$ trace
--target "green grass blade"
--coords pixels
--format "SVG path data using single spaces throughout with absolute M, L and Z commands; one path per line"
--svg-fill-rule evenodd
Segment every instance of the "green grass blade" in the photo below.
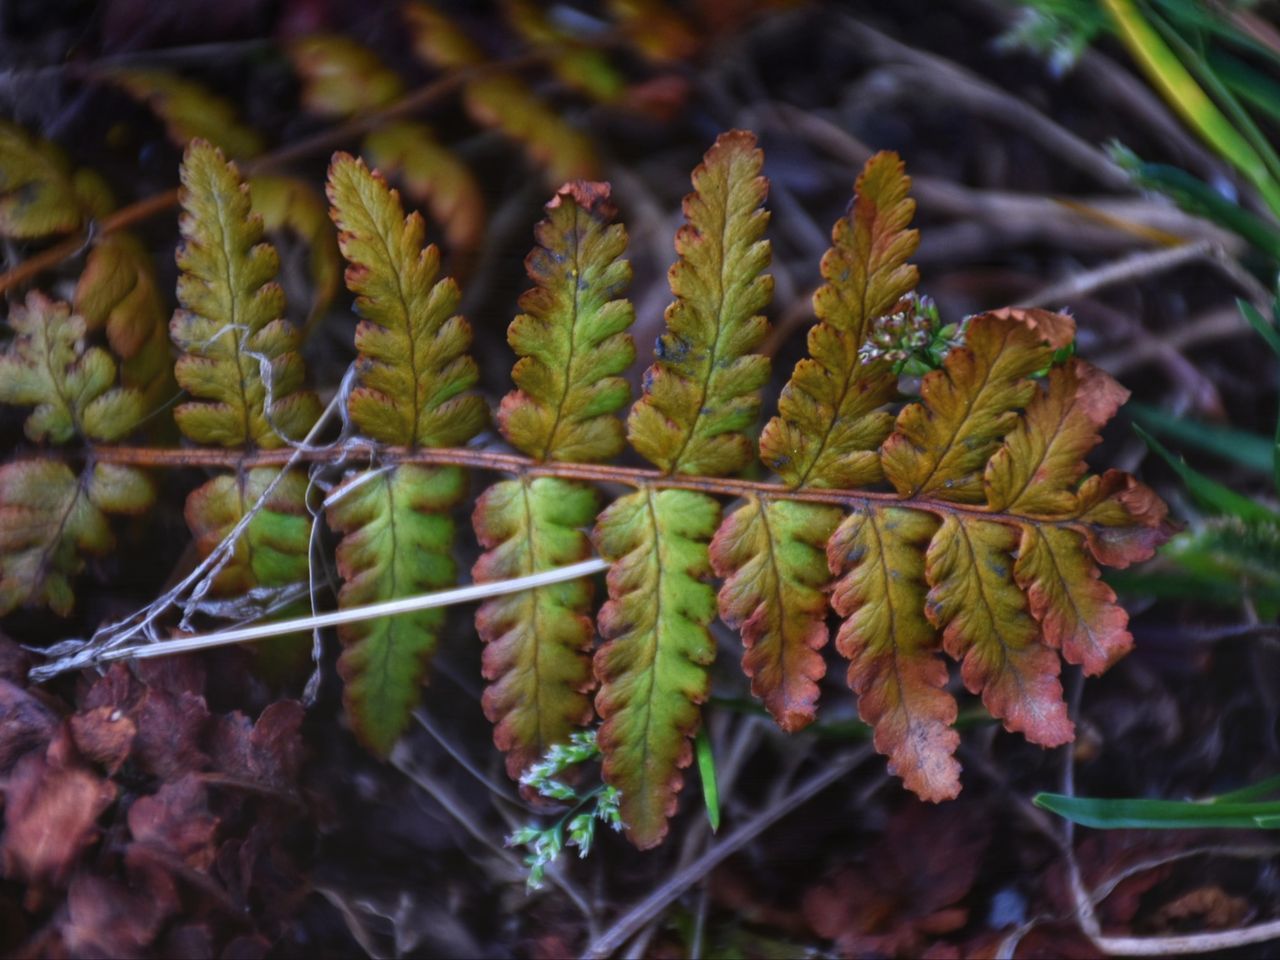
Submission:
M 1239 789 L 1218 795 L 1205 801 L 1212 804 L 1250 801 L 1273 794 L 1280 793 L 1280 776 L 1275 776 Z
M 1260 191 L 1273 211 L 1280 213 L 1280 185 L 1271 176 L 1267 165 L 1251 144 L 1224 115 L 1153 26 L 1142 16 L 1133 0 L 1101 0 L 1112 17 L 1114 29 L 1143 71 L 1189 125 L 1220 154 L 1234 164 Z
M 1139 186 L 1161 193 L 1169 197 L 1182 209 L 1195 215 L 1207 218 L 1240 236 L 1256 249 L 1274 261 L 1280 262 L 1280 228 L 1232 202 L 1201 180 L 1181 169 L 1168 165 L 1142 162 L 1126 150 L 1111 150 L 1113 158 L 1125 166 Z
M 1215 512 L 1243 519 L 1274 523 L 1280 521 L 1280 515 L 1247 497 L 1207 477 L 1187 464 L 1181 457 L 1175 455 L 1139 425 L 1135 424 L 1134 429 L 1142 438 L 1150 449 L 1162 458 L 1177 474 L 1198 502 Z
M 703 796 L 707 817 L 713 833 L 718 831 L 721 819 L 720 803 L 715 761 L 710 740 L 704 728 L 700 728 L 696 737 L 695 746 L 697 761 L 702 787 Z
M 1098 829 L 1273 829 L 1280 828 L 1280 802 L 1261 803 L 1172 801 L 1168 800 L 1084 798 L 1041 792 L 1032 799 L 1035 805 L 1077 824 Z
M 1158 408 L 1132 401 L 1125 409 L 1140 424 L 1154 434 L 1174 440 L 1185 446 L 1212 454 L 1239 465 L 1263 473 L 1271 473 L 1274 464 L 1275 444 L 1271 438 L 1239 429 L 1174 416 Z

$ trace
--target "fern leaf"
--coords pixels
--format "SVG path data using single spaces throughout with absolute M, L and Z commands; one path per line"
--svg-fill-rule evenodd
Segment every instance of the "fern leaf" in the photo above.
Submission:
M 21 460 L 0 466 L 0 616 L 22 605 L 47 604 L 55 613 L 64 616 L 71 614 L 74 598 L 69 580 L 84 567 L 83 554 L 103 555 L 115 545 L 106 514 L 138 515 L 149 508 L 154 499 L 154 488 L 146 475 L 136 469 L 99 463 L 77 477 L 65 464 L 47 460 Z
M 267 496 L 267 492 L 280 473 L 274 468 L 259 468 L 215 477 L 190 493 L 185 504 L 185 519 L 194 536 L 199 556 L 208 556 L 252 509 L 257 511 L 236 544 L 229 560 L 220 568 L 211 590 L 214 596 L 241 596 L 258 587 L 281 587 L 304 582 L 308 579 L 311 518 L 306 508 L 307 476 L 290 470 Z
M 451 552 L 455 524 L 448 511 L 466 495 L 466 476 L 458 469 L 401 465 L 384 471 L 353 475 L 328 498 L 327 522 L 343 536 L 337 551 L 338 570 L 344 582 L 338 599 L 341 607 L 358 606 L 446 587 L 456 583 L 457 573 Z M 347 715 L 359 739 L 378 756 L 387 756 L 420 699 L 428 661 L 444 621 L 444 611 L 435 609 L 344 624 L 339 633 L 344 649 L 339 661 Z
M 106 214 L 112 205 L 109 189 L 97 174 L 89 170 L 74 171 L 64 153 L 54 143 L 34 137 L 16 125 L 0 120 L 0 236 L 23 240 L 73 232 L 93 217 Z
M 964 345 L 948 352 L 943 369 L 924 376 L 920 388 L 921 402 L 906 405 L 897 417 L 894 433 L 885 441 L 880 453 L 885 475 L 903 497 L 928 496 L 963 503 L 980 503 L 983 499 L 983 468 L 1000 444 L 1002 437 L 1018 422 L 1018 410 L 1028 404 L 1037 389 L 1029 375 L 1050 365 L 1053 350 L 1071 341 L 1046 342 L 1044 333 L 1028 324 L 988 314 L 971 319 Z
M 758 696 L 783 729 L 793 733 L 814 720 L 819 692 L 818 681 L 825 675 L 825 663 L 819 651 L 827 644 L 826 598 L 822 590 L 828 580 L 823 547 L 841 519 L 839 509 L 813 504 L 751 498 L 724 520 L 710 544 L 710 559 L 717 575 L 725 580 L 717 600 L 722 621 L 740 630 L 745 648 L 743 670 L 752 680 L 752 692 Z
M 304 329 L 310 329 L 329 307 L 339 292 L 342 282 L 342 262 L 324 199 L 310 183 L 298 178 L 256 175 L 249 182 L 252 211 L 262 218 L 263 228 L 268 234 L 291 233 L 305 245 L 307 252 L 307 266 L 311 282 L 311 305 L 307 313 Z
M 1100 579 L 1100 570 L 1087 551 L 1083 537 L 1076 532 L 1049 525 L 1024 524 L 1013 571 L 1017 583 L 1026 593 L 1030 610 L 1041 625 L 1044 643 L 1059 650 L 1069 663 L 1081 665 L 1087 675 L 1099 675 L 1127 653 L 1134 644 L 1127 627 L 1128 615 L 1118 604 L 1113 590 Z
M 425 63 L 442 71 L 448 71 L 477 65 L 485 59 L 481 51 L 469 37 L 446 15 L 422 0 L 410 0 L 401 6 L 401 13 L 410 32 L 415 54 Z
M 960 738 L 951 727 L 957 715 L 956 700 L 946 691 L 947 669 L 940 657 L 940 637 L 925 616 L 926 594 L 924 551 L 938 528 L 938 521 L 928 513 L 890 507 L 854 510 L 827 543 L 830 571 L 840 578 L 832 595 L 832 606 L 844 620 L 836 640 L 838 650 L 850 661 L 849 682 L 857 696 L 861 718 L 873 726 L 875 749 L 889 757 L 889 771 L 902 777 L 906 787 L 924 799 L 936 802 L 959 794 L 959 765 L 953 757 Z
M 699 704 L 706 700 L 715 645 L 708 628 L 716 613 L 715 592 L 703 581 L 710 573 L 707 544 L 718 525 L 719 503 L 705 495 L 681 490 L 656 491 L 646 488 L 615 501 L 599 516 L 593 536 L 599 554 L 612 564 L 607 577 L 609 598 L 597 617 L 601 634 L 608 642 L 595 653 L 595 674 L 601 685 L 595 704 L 603 723 L 598 734 L 605 780 L 621 792 L 621 814 L 629 838 L 642 849 L 658 845 L 667 832 L 667 820 L 674 812 L 683 778 L 681 771 L 693 758 L 690 741 L 700 723 Z
M 615 103 L 625 91 L 625 81 L 603 50 L 582 43 L 573 33 L 558 26 L 538 4 L 525 0 L 504 0 L 504 8 L 508 22 L 519 35 L 548 62 L 555 75 L 569 88 L 580 92 L 602 103 Z
M 1056 653 L 1040 643 L 1040 629 L 1028 611 L 1026 599 L 1013 578 L 1013 553 L 1019 542 L 1017 530 L 1002 523 L 963 520 L 948 514 L 928 547 L 925 574 L 931 588 L 925 609 L 931 621 L 943 630 L 943 643 L 949 655 L 962 662 L 961 675 L 969 691 L 980 694 L 991 715 L 1004 720 L 1006 727 L 1045 747 L 1070 742 L 1075 731 L 1067 713 L 1058 676 L 1060 667 Z
M 608 8 L 620 31 L 643 57 L 661 65 L 688 60 L 697 52 L 700 42 L 693 26 L 674 9 L 662 0 L 609 0 Z
M 403 85 L 398 75 L 386 67 L 373 51 L 345 36 L 330 34 L 313 34 L 294 41 L 288 45 L 287 53 L 301 84 L 300 99 L 305 110 L 319 116 L 337 118 L 372 111 L 393 101 L 403 93 Z
M 694 191 L 684 200 L 685 223 L 675 239 L 679 260 L 670 270 L 670 285 L 675 299 L 666 312 L 667 331 L 659 340 L 657 362 L 646 372 L 644 397 L 633 407 L 628 422 L 628 437 L 638 452 L 667 473 L 720 476 L 738 473 L 754 456 L 754 444 L 746 433 L 759 415 L 760 391 L 770 375 L 768 358 L 752 352 L 766 336 L 767 323 L 761 314 L 772 294 L 772 277 L 764 273 L 770 258 L 770 245 L 763 237 L 769 215 L 762 207 L 768 183 L 760 174 L 764 160 L 750 132 L 732 131 L 720 136 L 693 175 Z
M 476 615 L 477 632 L 485 643 L 483 674 L 489 682 L 482 701 L 486 716 L 495 725 L 494 743 L 507 754 L 507 771 L 515 779 L 554 745 L 567 742 L 573 729 L 589 724 L 593 716 L 590 694 L 594 687 L 590 656 L 593 637 L 591 580 L 586 578 L 507 595 L 482 603 Z M 478 541 L 486 550 L 472 570 L 475 582 L 499 581 L 529 575 L 583 560 L 591 555 L 591 545 L 580 529 L 592 523 L 598 509 L 598 496 L 588 486 L 555 478 L 519 479 L 500 482 L 486 490 L 477 503 L 473 519 Z
M 121 360 L 121 381 L 126 386 L 143 390 L 149 400 L 157 401 L 172 386 L 171 361 L 166 308 L 158 287 L 154 264 L 149 254 L 137 238 L 125 232 L 117 232 L 102 238 L 91 250 L 75 290 L 73 309 L 85 319 L 88 331 L 104 329 L 112 350 Z
M 635 318 L 631 305 L 622 297 L 631 278 L 630 264 L 621 258 L 627 243 L 624 227 L 608 224 L 612 214 L 608 185 L 576 181 L 564 187 L 546 207 L 546 217 L 536 229 L 538 243 L 525 262 L 535 286 L 520 298 L 521 313 L 510 326 L 508 340 L 519 359 L 512 374 L 518 389 L 504 397 L 498 416 L 498 426 L 511 444 L 536 459 L 587 462 L 608 460 L 624 449 L 623 423 L 614 414 L 629 400 L 629 386 L 622 376 L 635 358 L 634 343 L 626 332 Z
M 529 90 L 524 81 L 505 74 L 490 74 L 468 82 L 464 92 L 464 103 L 470 117 L 479 126 L 496 130 L 522 147 L 534 165 L 542 169 L 548 182 L 554 187 L 573 179 L 593 179 L 597 174 L 599 165 L 592 142 L 587 135 L 573 126 L 536 94 Z
M 916 206 L 908 196 L 910 181 L 897 154 L 879 153 L 870 159 L 856 183 L 854 204 L 848 217 L 838 220 L 832 232 L 832 245 L 820 263 L 825 283 L 812 298 L 818 322 L 808 334 L 809 357 L 800 360 L 779 399 L 779 413 L 765 427 L 760 440 L 762 458 L 788 485 L 851 489 L 877 483 L 882 477 L 877 449 L 892 429 L 893 418 L 881 408 L 896 396 L 897 378 L 884 360 L 863 361 L 858 355 L 874 319 L 886 313 L 915 286 L 919 272 L 905 261 L 918 246 L 918 232 L 907 228 Z
M 434 245 L 424 246 L 424 223 L 416 212 L 406 218 L 397 192 L 387 186 L 384 179 L 352 156 L 338 153 L 329 170 L 328 194 L 342 252 L 350 264 L 345 275 L 362 319 L 355 336 L 359 355 L 359 385 L 352 393 L 348 409 L 355 424 L 367 437 L 394 445 L 455 446 L 466 442 L 486 424 L 488 413 L 482 398 L 467 392 L 478 380 L 476 365 L 467 353 L 472 335 L 466 320 L 453 314 L 461 298 L 456 284 L 449 278 L 437 280 L 440 256 Z
M 453 152 L 440 144 L 425 125 L 411 122 L 389 123 L 368 134 L 361 151 L 371 164 L 385 175 L 400 183 L 410 198 L 424 205 L 442 229 L 447 246 L 454 251 L 466 253 L 474 250 L 481 240 L 486 220 L 485 203 L 480 187 L 469 166 Z
M 993 510 L 1047 517 L 1071 515 L 1077 506 L 1076 487 L 1085 470 L 1084 458 L 1099 441 L 1098 430 L 1110 420 L 1128 398 L 1128 392 L 1111 377 L 1077 358 L 1064 366 L 1051 369 L 1047 377 L 1047 389 L 1034 394 L 1022 418 L 986 466 L 984 482 L 986 503 Z
M 218 149 L 199 139 L 188 148 L 181 170 L 183 215 L 179 223 L 184 243 L 179 252 L 178 311 L 171 322 L 170 335 L 183 354 L 174 368 L 179 385 L 200 400 L 181 404 L 174 412 L 180 430 L 192 440 L 231 447 L 253 444 L 270 449 L 305 434 L 318 415 L 319 405 L 314 394 L 300 389 L 305 375 L 295 328 L 284 318 L 284 296 L 275 280 L 279 260 L 273 248 L 263 241 L 262 218 L 251 213 L 251 197 L 234 164 L 228 163 Z
M 857 181 L 852 211 L 832 228 L 832 246 L 820 263 L 825 285 L 813 296 L 818 322 L 808 333 L 809 356 L 798 363 L 779 400 L 779 413 L 766 424 L 760 439 L 761 458 L 790 486 L 851 489 L 881 480 L 878 447 L 892 429 L 893 417 L 880 409 L 897 395 L 897 378 L 884 360 L 865 362 L 858 356 L 871 320 L 887 311 L 916 285 L 917 271 L 905 262 L 918 243 L 916 231 L 906 229 L 915 209 L 901 161 L 891 153 L 874 155 Z M 785 729 L 795 730 L 813 720 L 823 661 L 817 653 L 828 641 L 823 608 L 812 602 L 812 588 L 822 585 L 825 568 L 813 550 L 783 549 L 776 538 L 754 532 L 736 553 L 720 555 L 716 572 L 730 580 L 720 595 L 722 620 L 736 625 L 746 611 L 757 611 L 743 624 L 744 668 L 753 678 L 753 689 Z M 791 529 L 829 535 L 838 521 L 823 507 L 803 503 L 778 504 L 769 509 L 786 513 Z M 887 712 L 864 703 L 864 720 Z M 869 691 L 881 689 L 859 680 L 854 689 Z M 768 577 L 741 574 L 754 568 L 770 572 Z M 790 584 L 809 583 L 797 596 Z M 854 640 L 845 639 L 841 650 L 853 649 Z M 763 517 L 756 511 L 743 514 L 753 520 Z
M 116 387 L 117 369 L 110 352 L 97 347 L 85 347 L 86 324 L 83 318 L 71 313 L 69 305 L 52 301 L 33 291 L 22 306 L 14 306 L 7 321 L 16 335 L 0 359 L 0 403 L 35 407 L 25 422 L 25 431 L 30 440 L 64 443 L 78 435 L 91 440 L 115 441 L 132 431 L 145 412 L 144 397 L 135 390 Z
M 145 103 L 164 125 L 170 141 L 182 150 L 194 140 L 209 141 L 233 159 L 246 159 L 261 153 L 264 147 L 261 136 L 238 119 L 235 107 L 228 101 L 214 94 L 198 83 L 163 69 L 124 68 L 110 70 L 105 77 L 140 103 Z

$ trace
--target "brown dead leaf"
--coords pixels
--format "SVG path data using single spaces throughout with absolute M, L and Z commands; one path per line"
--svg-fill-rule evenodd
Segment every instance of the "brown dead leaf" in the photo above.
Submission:
M 41 700 L 16 684 L 5 679 L 0 679 L 0 772 L 7 770 L 22 756 L 31 750 L 46 745 L 54 735 L 58 725 L 58 715 Z
M 5 787 L 5 830 L 0 842 L 0 864 L 6 877 L 28 883 L 28 908 L 36 907 L 45 888 L 64 886 L 81 853 L 97 838 L 96 820 L 116 798 L 116 787 L 80 763 L 71 744 L 70 733 L 63 726 L 45 752 L 31 752 L 18 761 Z
M 177 897 L 170 880 L 166 888 L 145 883 L 133 888 L 104 877 L 82 871 L 72 880 L 67 899 L 67 918 L 61 929 L 62 938 L 72 956 L 94 956 L 124 958 L 140 957 L 149 954 L 148 948 L 156 938 L 162 924 L 177 906 Z
M 70 720 L 71 732 L 78 749 L 87 758 L 105 767 L 109 773 L 115 774 L 128 758 L 132 750 L 137 731 L 135 722 L 119 708 L 111 706 L 103 706 L 74 715 Z
M 263 710 L 256 724 L 239 711 L 219 717 L 214 726 L 210 749 L 214 768 L 225 774 L 278 790 L 291 790 L 296 783 L 302 756 L 301 728 L 305 712 L 298 701 L 283 700 L 272 704 Z
M 975 881 L 988 838 L 982 820 L 952 806 L 941 810 L 914 803 L 891 818 L 883 838 L 868 851 L 864 863 L 843 867 L 835 876 L 810 888 L 803 898 L 803 912 L 815 934 L 834 941 L 841 956 L 918 957 L 934 937 L 960 929 L 968 922 L 968 909 L 960 904 Z
M 1227 893 L 1221 886 L 1207 885 L 1190 891 L 1162 906 L 1153 919 L 1156 928 L 1167 931 L 1182 930 L 1191 921 L 1193 926 L 1219 930 L 1237 926 L 1245 920 L 1251 909 L 1247 899 Z
M 163 784 L 155 795 L 138 799 L 129 810 L 128 825 L 135 842 L 165 851 L 199 872 L 208 872 L 215 859 L 215 841 L 219 820 L 209 812 L 207 787 L 197 775 L 189 774 L 175 781 Z

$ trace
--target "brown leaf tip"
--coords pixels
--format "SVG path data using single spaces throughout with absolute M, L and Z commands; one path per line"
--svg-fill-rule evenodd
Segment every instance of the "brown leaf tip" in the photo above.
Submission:
M 611 185 L 607 182 L 577 179 L 567 182 L 560 187 L 553 198 L 547 203 L 546 208 L 548 212 L 559 207 L 566 199 L 571 200 L 580 208 L 597 216 L 604 220 L 611 220 L 616 214 L 616 208 L 611 200 Z

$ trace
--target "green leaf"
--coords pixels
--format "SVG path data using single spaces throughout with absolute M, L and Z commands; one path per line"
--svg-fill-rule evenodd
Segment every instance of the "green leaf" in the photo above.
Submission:
M 629 400 L 630 388 L 623 376 L 635 357 L 634 345 L 627 331 L 634 320 L 634 310 L 622 297 L 631 278 L 630 264 L 621 258 L 627 243 L 624 227 L 609 223 L 613 213 L 607 185 L 576 181 L 565 186 L 546 207 L 546 218 L 536 227 L 537 245 L 526 260 L 526 269 L 536 285 L 519 299 L 522 312 L 509 327 L 508 340 L 519 359 L 512 373 L 518 389 L 504 397 L 497 418 L 502 433 L 512 445 L 538 460 L 586 462 L 605 461 L 624 448 L 624 428 L 615 414 Z
M 160 292 L 152 258 L 139 240 L 130 233 L 116 232 L 101 238 L 90 251 L 75 290 L 74 309 L 84 317 L 88 331 L 104 329 L 112 350 L 121 360 L 121 378 L 123 385 L 144 391 L 150 409 L 173 392 L 172 358 L 168 330 L 168 312 Z
M 306 111 L 320 116 L 336 118 L 371 112 L 395 100 L 404 90 L 398 75 L 384 65 L 378 55 L 366 47 L 345 36 L 330 34 L 311 34 L 289 43 L 287 52 L 301 84 L 300 99 Z
M 1036 805 L 1075 823 L 1098 829 L 1280 829 L 1280 802 L 1224 802 L 1081 798 L 1049 793 L 1039 793 L 1032 799 Z
M 165 126 L 168 137 L 176 147 L 185 148 L 194 140 L 208 141 L 232 158 L 246 159 L 261 153 L 264 145 L 259 134 L 241 122 L 232 103 L 210 91 L 200 84 L 168 71 L 148 68 L 122 68 L 109 71 L 106 78 L 152 110 Z
M 296 330 L 284 317 L 284 294 L 275 279 L 279 263 L 275 250 L 263 240 L 262 218 L 252 213 L 249 192 L 234 164 L 227 162 L 218 148 L 198 139 L 187 149 L 181 171 L 182 244 L 177 257 L 180 273 L 177 291 L 181 307 L 171 323 L 170 335 L 183 354 L 174 368 L 178 384 L 199 400 L 179 405 L 174 416 L 184 435 L 197 442 L 231 447 L 253 445 L 271 449 L 304 436 L 319 414 L 319 402 L 312 392 L 301 389 L 306 375 Z
M 15 124 L 0 120 L 0 236 L 23 240 L 34 239 L 77 231 L 92 217 L 105 215 L 112 205 L 109 189 L 97 174 L 88 170 L 74 171 L 62 150 L 52 143 L 32 136 Z
M 258 468 L 215 477 L 188 494 L 184 514 L 201 558 L 210 555 L 250 510 L 257 512 L 237 541 L 229 560 L 221 566 L 213 582 L 212 594 L 221 597 L 240 596 L 258 587 L 279 587 L 301 583 L 308 580 L 311 518 L 306 506 L 307 474 L 291 470 L 266 494 L 281 472 L 273 468 Z
M 25 431 L 30 440 L 64 443 L 79 435 L 91 440 L 116 441 L 132 431 L 145 413 L 145 399 L 137 391 L 116 387 L 117 368 L 111 354 L 99 347 L 85 348 L 86 323 L 82 317 L 71 313 L 70 307 L 33 291 L 28 295 L 25 306 L 14 306 L 7 321 L 16 335 L 0 359 L 0 403 L 36 407 L 25 422 Z
M 690 740 L 700 725 L 700 704 L 707 699 L 716 645 L 708 629 L 716 614 L 714 591 L 704 580 L 711 575 L 706 546 L 719 521 L 720 505 L 707 495 L 676 489 L 657 491 L 645 488 L 616 500 L 599 516 L 593 537 L 600 555 L 612 564 L 607 575 L 609 599 L 598 615 L 599 629 L 606 642 L 595 654 L 595 673 L 601 685 L 595 704 L 603 722 L 598 735 L 605 781 L 621 792 L 621 817 L 631 841 L 643 849 L 655 846 L 664 838 L 683 783 L 682 769 L 693 760 Z
M 532 163 L 540 168 L 552 189 L 572 179 L 592 179 L 598 174 L 599 164 L 591 138 L 570 124 L 563 115 L 530 90 L 525 80 L 507 74 L 487 73 L 469 82 L 464 91 L 464 105 L 472 120 L 482 127 L 495 129 L 505 137 L 521 146 Z
M 658 360 L 644 375 L 644 394 L 628 418 L 628 437 L 636 450 L 666 473 L 717 476 L 737 474 L 755 457 L 755 445 L 748 433 L 758 419 L 761 389 L 769 377 L 769 358 L 753 352 L 762 342 L 768 328 L 763 312 L 772 294 L 773 278 L 764 273 L 770 259 L 770 246 L 764 235 L 769 216 L 763 206 L 768 183 L 761 175 L 763 156 L 752 133 L 731 131 L 720 136 L 693 175 L 694 192 L 684 198 L 685 223 L 676 236 L 679 259 L 668 274 L 675 300 L 666 311 L 667 332 L 658 339 Z
M 342 252 L 350 264 L 345 277 L 362 319 L 356 331 L 359 377 L 349 401 L 350 416 L 360 432 L 372 439 L 397 445 L 460 446 L 485 427 L 489 414 L 483 399 L 469 391 L 479 379 L 475 362 L 468 354 L 472 334 L 466 319 L 454 314 L 461 297 L 452 278 L 437 279 L 440 255 L 435 245 L 424 245 L 425 226 L 418 212 L 405 216 L 398 193 L 359 159 L 337 153 L 330 168 L 327 190 Z
M 1196 500 L 1212 511 L 1249 521 L 1274 522 L 1280 520 L 1280 515 L 1261 504 L 1214 481 L 1188 465 L 1181 457 L 1176 456 L 1141 427 L 1135 424 L 1134 428 L 1151 450 L 1161 457 L 1178 475 Z
M 481 604 L 476 614 L 476 629 L 485 646 L 482 671 L 488 682 L 482 702 L 486 717 L 495 724 L 494 743 L 507 754 L 507 772 L 515 779 L 558 744 L 567 742 L 573 731 L 593 721 L 591 656 L 594 628 L 591 618 L 593 590 L 590 577 L 496 597 Z M 598 495 L 586 485 L 549 477 L 512 479 L 494 484 L 479 498 L 472 518 L 478 540 L 485 551 L 472 570 L 476 583 L 507 580 L 549 570 L 586 559 L 591 555 L 591 544 L 580 529 L 592 523 L 599 507 Z
M 327 522 L 343 536 L 337 550 L 338 569 L 343 581 L 338 606 L 346 608 L 392 600 L 455 585 L 458 571 L 451 555 L 455 526 L 449 512 L 466 494 L 466 476 L 460 469 L 403 465 L 353 476 L 327 498 Z M 344 649 L 337 666 L 344 682 L 344 702 L 350 723 L 360 741 L 378 756 L 386 757 L 409 722 L 412 709 L 420 702 L 422 685 L 446 615 L 442 609 L 432 609 L 348 623 L 338 629 Z
M 1184 570 L 1209 584 L 1230 584 L 1234 593 L 1242 593 L 1258 604 L 1273 607 L 1280 602 L 1280 520 L 1246 520 L 1236 517 L 1210 518 L 1195 529 L 1178 534 L 1165 547 L 1162 555 Z
M 148 476 L 133 468 L 99 463 L 77 477 L 65 464 L 48 460 L 20 460 L 0 466 L 0 616 L 20 606 L 46 604 L 56 613 L 66 617 L 73 609 L 74 597 L 69 581 L 84 568 L 83 555 L 104 555 L 115 546 L 106 513 L 137 515 L 149 508 L 156 494 Z

